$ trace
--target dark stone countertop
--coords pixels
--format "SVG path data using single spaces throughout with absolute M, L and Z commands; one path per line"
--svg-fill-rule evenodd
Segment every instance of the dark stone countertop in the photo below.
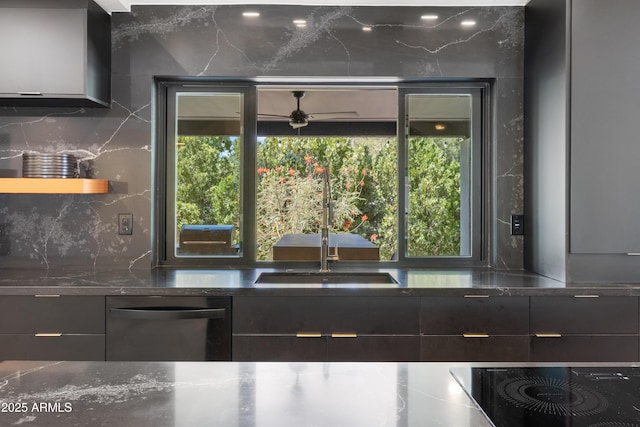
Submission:
M 487 427 L 491 425 L 449 373 L 452 364 L 422 363 L 272 363 L 192 362 L 28 362 L 9 361 L 0 363 L 0 425 L 12 425 L 58 427 L 112 425 L 122 427 L 205 426 L 276 426 L 280 427 L 323 426 L 370 427 L 388 425 L 408 427 L 427 426 Z
M 489 427 L 489 423 L 455 382 L 446 365 L 386 363 L 302 363 L 162 362 L 144 363 L 120 362 L 2 362 L 0 366 L 0 403 L 8 412 L 0 412 L 0 425 L 43 426 L 49 427 L 94 426 L 106 425 L 123 427 L 262 426 L 294 427 L 313 426 L 373 427 L 387 425 L 412 427 L 434 425 L 464 427 Z M 53 412 L 39 412 L 42 403 L 53 405 Z M 9 404 L 26 404 L 19 413 Z
M 278 271 L 273 269 L 179 269 L 117 270 L 99 271 L 88 269 L 33 270 L 4 268 L 0 270 L 0 295 L 32 295 L 36 294 L 77 295 L 167 295 L 184 296 L 233 295 L 294 296 L 332 295 L 411 296 L 460 296 L 469 294 L 499 296 L 574 295 L 640 296 L 640 284 L 608 283 L 569 284 L 525 271 L 501 271 L 486 269 L 371 269 L 366 272 L 389 272 L 399 284 L 360 284 L 356 283 L 336 284 L 309 284 L 295 283 L 273 284 L 254 284 L 259 273 Z
M 67 427 L 79 426 L 160 427 L 219 426 L 223 427 L 276 426 L 280 427 L 327 426 L 369 427 L 382 426 L 411 427 L 447 426 L 464 427 L 491 427 L 490 423 L 449 372 L 454 367 L 458 376 L 477 364 L 454 363 L 310 363 L 166 362 L 55 362 L 5 361 L 0 364 L 0 425 Z M 509 366 L 540 366 L 544 364 L 510 364 Z M 481 366 L 507 366 L 493 363 Z

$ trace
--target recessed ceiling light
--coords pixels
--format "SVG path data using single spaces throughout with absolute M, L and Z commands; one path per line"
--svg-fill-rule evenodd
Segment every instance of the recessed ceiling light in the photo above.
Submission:
M 248 12 L 244 12 L 241 14 L 245 17 L 259 17 L 260 15 L 260 13 L 259 12 L 251 11 L 246 11 Z
M 368 26 L 363 26 L 362 29 L 363 31 L 368 32 L 372 31 L 372 27 Z
M 422 15 L 421 18 L 423 20 L 436 20 L 438 19 L 438 15 L 430 14 L 426 15 Z
M 463 26 L 474 26 L 476 25 L 476 21 L 472 20 L 464 20 L 466 21 L 462 21 L 461 24 Z

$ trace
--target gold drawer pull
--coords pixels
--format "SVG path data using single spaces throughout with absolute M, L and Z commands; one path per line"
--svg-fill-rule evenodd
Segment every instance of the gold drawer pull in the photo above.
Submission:
M 322 334 L 317 332 L 300 332 L 296 334 L 297 339 L 298 338 L 321 338 L 322 336 Z
M 332 333 L 331 336 L 333 338 L 357 338 L 357 334 L 355 333 Z
M 562 337 L 562 335 L 558 333 L 537 333 L 534 335 L 538 338 L 558 338 Z
M 62 335 L 62 333 L 36 333 L 35 336 L 38 337 L 61 337 Z
M 463 337 L 466 338 L 489 338 L 489 335 L 487 334 L 463 334 Z
M 37 298 L 57 298 L 61 296 L 59 295 L 55 295 L 39 294 L 35 294 L 37 295 L 33 295 Z

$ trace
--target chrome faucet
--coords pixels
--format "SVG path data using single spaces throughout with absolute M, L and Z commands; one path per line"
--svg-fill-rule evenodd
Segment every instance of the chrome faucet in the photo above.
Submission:
M 330 271 L 328 265 L 328 260 L 338 260 L 338 250 L 336 245 L 333 253 L 330 253 L 329 248 L 329 224 L 332 224 L 334 220 L 333 213 L 333 203 L 331 199 L 331 193 L 329 169 L 326 166 L 323 171 L 322 212 L 321 246 L 321 265 L 320 272 L 326 272 Z

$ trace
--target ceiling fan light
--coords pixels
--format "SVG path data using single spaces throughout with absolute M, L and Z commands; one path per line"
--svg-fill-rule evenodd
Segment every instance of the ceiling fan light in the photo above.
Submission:
M 305 113 L 301 111 L 296 111 L 289 116 L 289 122 L 290 126 L 294 128 L 298 128 L 303 127 L 308 125 L 308 119 Z
M 289 117 L 290 121 L 289 122 L 290 126 L 295 129 L 303 127 L 308 125 L 308 116 L 305 112 L 300 109 L 300 99 L 305 95 L 304 91 L 293 91 L 292 94 L 297 100 L 297 109 L 292 112 Z

